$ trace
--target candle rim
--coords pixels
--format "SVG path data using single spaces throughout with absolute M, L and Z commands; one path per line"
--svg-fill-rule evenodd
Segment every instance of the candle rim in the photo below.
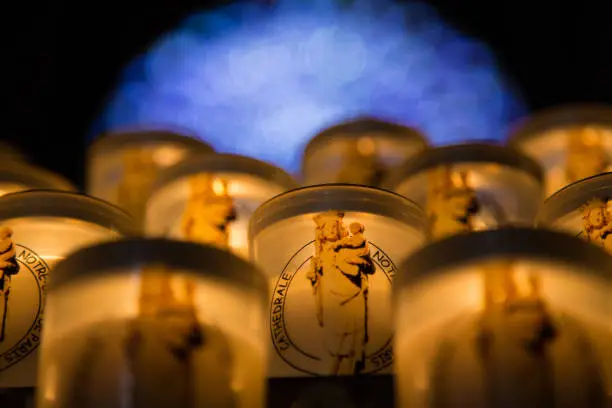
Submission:
M 146 128 L 134 127 L 127 127 L 106 132 L 99 135 L 90 143 L 86 154 L 90 157 L 112 150 L 111 151 L 131 146 L 141 147 L 149 143 L 176 143 L 200 152 L 215 153 L 213 146 L 201 139 L 199 135 L 182 129 L 179 131 L 169 128 L 159 127 Z
M 258 207 L 251 216 L 248 229 L 249 242 L 264 229 L 277 222 L 297 216 L 333 210 L 351 212 L 363 212 L 392 218 L 410 225 L 427 235 L 428 223 L 425 212 L 418 204 L 406 197 L 385 189 L 368 186 L 352 184 L 331 183 L 318 185 L 300 187 L 280 194 L 268 200 Z
M 545 132 L 570 127 L 575 127 L 592 125 L 596 126 L 609 127 L 612 131 L 612 105 L 588 103 L 586 104 L 571 104 L 544 109 L 537 112 L 518 121 L 510 127 L 510 132 L 507 138 L 507 144 L 517 147 L 533 139 L 543 136 Z
M 49 189 L 62 190 L 70 192 L 77 192 L 76 186 L 66 178 L 56 173 L 41 167 L 32 164 L 26 161 L 0 161 L 0 181 L 26 185 L 30 189 Z
M 544 184 L 544 173 L 540 164 L 529 156 L 514 148 L 501 145 L 478 142 L 462 143 L 428 149 L 406 160 L 403 164 L 392 170 L 382 183 L 383 188 L 393 190 L 406 180 L 423 172 L 440 166 L 470 163 L 495 164 L 514 169 L 527 173 L 540 184 Z
M 150 194 L 150 198 L 166 186 L 178 180 L 195 176 L 199 174 L 232 173 L 243 174 L 261 178 L 262 179 L 274 183 L 287 190 L 295 189 L 298 185 L 297 181 L 288 173 L 279 167 L 268 162 L 261 160 L 238 154 L 217 153 L 215 154 L 201 154 L 195 155 L 175 165 L 161 171 L 154 184 Z
M 393 290 L 394 301 L 398 297 L 402 289 L 426 279 L 436 277 L 474 261 L 484 261 L 497 259 L 521 257 L 526 260 L 555 262 L 559 264 L 570 264 L 587 270 L 592 276 L 612 281 L 612 257 L 602 249 L 565 233 L 551 230 L 512 226 L 497 229 L 457 234 L 422 247 L 408 256 L 400 265 L 394 281 Z
M 561 217 L 566 215 L 593 199 L 600 198 L 612 198 L 612 172 L 604 172 L 574 182 L 567 185 L 550 196 L 542 203 L 538 216 L 536 218 L 536 225 L 551 225 Z
M 136 235 L 138 230 L 131 216 L 119 207 L 102 199 L 78 192 L 43 189 L 31 189 L 7 194 L 0 197 L 0 220 L 3 222 L 11 219 L 37 217 L 55 217 L 81 220 L 106 227 L 127 236 Z
M 118 240 L 104 242 L 80 249 L 69 255 L 54 266 L 53 276 L 48 285 L 48 290 L 54 290 L 77 279 L 112 273 L 123 273 L 134 268 L 149 266 L 166 266 L 207 278 L 217 279 L 258 293 L 263 301 L 267 303 L 269 286 L 268 281 L 263 272 L 255 265 L 225 250 L 208 245 L 164 238 L 131 237 Z
M 333 139 L 352 139 L 364 136 L 368 133 L 384 133 L 386 137 L 413 142 L 421 144 L 423 148 L 429 147 L 429 142 L 426 136 L 416 128 L 385 120 L 367 116 L 365 117 L 357 117 L 325 128 L 319 132 L 308 141 L 304 149 L 303 158 L 307 157 L 317 148 Z

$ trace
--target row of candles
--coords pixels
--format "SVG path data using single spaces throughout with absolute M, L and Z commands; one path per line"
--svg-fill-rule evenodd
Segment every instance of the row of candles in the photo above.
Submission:
M 509 146 L 473 143 L 434 148 L 414 129 L 372 119 L 360 119 L 330 128 L 313 138 L 306 148 L 300 181 L 273 165 L 246 156 L 219 154 L 200 139 L 176 132 L 141 130 L 118 132 L 99 138 L 88 151 L 87 195 L 77 193 L 67 180 L 34 166 L 9 147 L 0 147 L 0 373 L 0 399 L 21 387 L 35 387 L 38 408 L 107 407 L 262 407 L 274 400 L 265 379 L 355 377 L 368 373 L 395 379 L 397 407 L 609 407 L 612 403 L 612 264 L 607 237 L 612 229 L 607 200 L 612 196 L 612 173 L 608 173 L 612 148 L 612 108 L 573 107 L 534 117 L 517 130 Z M 320 406 L 309 390 L 297 391 L 285 407 Z

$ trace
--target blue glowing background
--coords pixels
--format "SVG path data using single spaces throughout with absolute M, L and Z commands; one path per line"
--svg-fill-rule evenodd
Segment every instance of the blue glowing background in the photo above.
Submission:
M 125 70 L 115 93 L 94 129 L 95 133 L 132 126 L 189 128 L 220 151 L 248 155 L 273 162 L 290 171 L 297 170 L 302 149 L 310 138 L 324 127 L 360 115 L 369 115 L 416 127 L 428 135 L 435 145 L 465 140 L 501 138 L 508 123 L 524 112 L 520 99 L 497 68 L 492 54 L 485 45 L 462 35 L 444 23 L 431 7 L 419 3 L 397 4 L 391 0 L 356 0 L 349 3 L 330 0 L 282 0 L 273 6 L 237 4 L 188 18 L 174 31 L 160 38 L 145 55 L 134 60 Z

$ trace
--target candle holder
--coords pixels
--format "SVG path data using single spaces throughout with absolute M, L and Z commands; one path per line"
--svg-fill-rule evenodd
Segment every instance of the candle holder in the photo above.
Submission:
M 31 387 L 36 384 L 37 350 L 40 340 L 46 285 L 55 263 L 71 252 L 83 246 L 106 240 L 117 239 L 121 236 L 135 233 L 131 219 L 122 211 L 106 202 L 83 195 L 67 192 L 34 190 L 6 195 L 0 198 L 0 388 Z
M 10 159 L 6 160 L 0 155 L 0 196 L 11 193 L 34 189 L 41 189 L 71 191 L 76 191 L 76 187 L 68 180 L 56 174 L 28 163 L 22 160 Z
M 345 183 L 363 185 L 378 186 L 386 172 L 427 147 L 427 141 L 423 135 L 411 128 L 370 118 L 361 118 L 326 129 L 309 141 L 304 153 L 302 171 L 305 185 L 315 185 L 329 183 Z
M 610 212 L 610 200 L 612 196 L 612 173 L 604 173 L 572 183 L 549 197 L 544 203 L 537 219 L 537 226 L 550 228 L 568 233 L 596 245 L 612 254 L 612 216 Z
M 177 407 L 263 408 L 265 404 L 265 383 L 267 334 L 264 329 L 267 292 L 267 283 L 261 272 L 252 265 L 225 251 L 197 244 L 159 239 L 130 239 L 90 247 L 76 252 L 57 265 L 49 290 L 39 377 L 38 408 Z
M 546 182 L 546 196 L 551 195 L 565 186 L 581 179 L 612 170 L 612 107 L 595 105 L 578 105 L 546 110 L 529 118 L 517 125 L 515 131 L 511 133 L 508 143 L 519 149 L 539 162 L 544 167 Z
M 248 223 L 251 215 L 258 206 L 272 197 L 297 186 L 292 177 L 281 169 L 270 164 L 244 156 L 222 154 L 196 156 L 161 173 L 148 201 L 145 229 L 148 236 L 164 236 L 227 248 L 238 255 L 248 259 Z
M 395 348 L 397 359 L 395 366 L 399 406 L 419 408 L 442 407 L 446 408 L 537 407 L 558 406 L 604 408 L 612 401 L 612 301 L 612 259 L 602 250 L 565 234 L 551 231 L 522 228 L 505 228 L 458 235 L 433 243 L 412 255 L 401 266 L 394 289 Z
M 543 194 L 543 177 L 541 169 L 535 161 L 513 149 L 489 144 L 467 143 L 427 150 L 409 160 L 389 175 L 384 184 L 386 188 L 411 199 L 426 209 L 430 223 L 432 238 L 436 239 L 463 232 L 495 228 L 506 225 L 532 225 L 540 205 Z
M 360 378 L 340 384 L 337 380 L 340 376 L 358 376 L 362 374 L 390 374 L 393 355 L 391 344 L 393 333 L 390 318 L 390 291 L 397 264 L 426 240 L 426 220 L 423 212 L 416 204 L 396 194 L 371 187 L 344 185 L 323 185 L 297 189 L 280 195 L 263 204 L 252 216 L 249 231 L 252 261 L 261 266 L 270 283 L 268 318 L 271 341 L 270 378 L 270 407 L 305 403 L 301 398 L 309 398 L 309 381 L 291 381 L 290 377 L 327 377 L 326 386 L 352 387 L 351 393 L 358 392 Z M 393 406 L 379 403 L 380 394 L 371 389 L 371 396 L 379 406 Z M 284 401 L 293 397 L 298 401 Z M 389 390 L 393 387 L 388 378 Z
M 103 136 L 95 141 L 89 148 L 87 158 L 88 173 L 87 184 L 87 192 L 92 195 L 108 201 L 126 210 L 134 219 L 139 226 L 143 226 L 145 214 L 145 205 L 150 193 L 151 188 L 157 177 L 160 170 L 174 165 L 193 155 L 200 154 L 209 154 L 215 152 L 211 146 L 193 137 L 167 131 L 147 130 L 119 132 Z

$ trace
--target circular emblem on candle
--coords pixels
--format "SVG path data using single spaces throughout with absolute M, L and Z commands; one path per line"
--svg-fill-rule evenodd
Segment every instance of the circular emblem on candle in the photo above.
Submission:
M 343 214 L 337 211 L 315 215 L 316 239 L 307 244 L 294 254 L 282 271 L 275 285 L 271 303 L 270 315 L 271 335 L 277 353 L 287 364 L 302 372 L 313 375 L 350 375 L 375 373 L 391 365 L 393 358 L 391 325 L 387 323 L 391 312 L 389 300 L 392 280 L 396 270 L 395 265 L 382 249 L 366 238 L 365 226 L 357 221 L 346 225 L 343 221 Z
M 49 266 L 32 249 L 12 243 L 12 231 L 5 227 L 0 227 L 0 372 L 18 363 L 36 350 L 40 341 L 44 292 Z

